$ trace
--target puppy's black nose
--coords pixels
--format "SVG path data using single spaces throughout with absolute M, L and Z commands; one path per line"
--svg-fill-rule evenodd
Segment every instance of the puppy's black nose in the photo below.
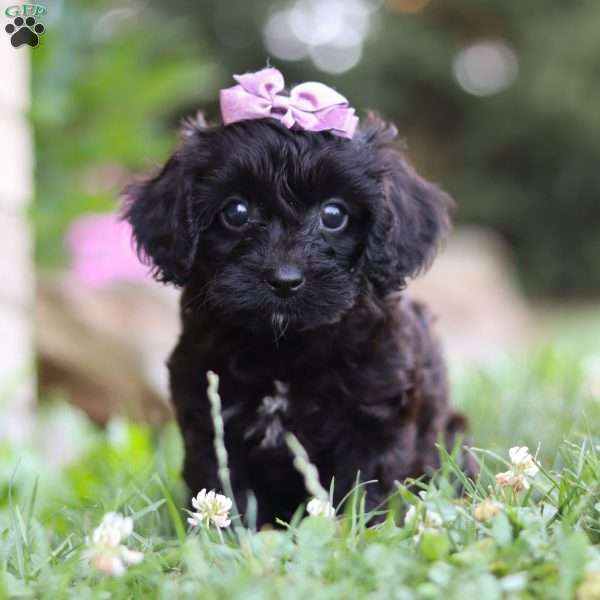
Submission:
M 304 276 L 298 267 L 291 265 L 287 265 L 276 268 L 267 274 L 266 281 L 276 294 L 283 297 L 288 297 L 296 293 L 304 285 Z

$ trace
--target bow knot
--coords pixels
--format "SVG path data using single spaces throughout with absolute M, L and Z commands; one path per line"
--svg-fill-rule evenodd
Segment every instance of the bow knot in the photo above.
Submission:
M 345 97 L 326 85 L 316 82 L 306 82 L 291 89 L 288 96 L 281 93 L 284 89 L 284 80 L 282 74 L 275 68 L 269 67 L 256 72 L 233 76 L 239 84 L 220 91 L 220 105 L 224 124 L 245 120 L 270 117 L 278 119 L 285 127 L 302 129 L 308 131 L 329 131 L 341 137 L 352 138 L 358 123 L 358 118 Z

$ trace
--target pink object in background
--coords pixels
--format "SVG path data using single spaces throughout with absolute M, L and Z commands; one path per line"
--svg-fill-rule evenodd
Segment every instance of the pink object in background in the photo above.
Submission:
M 132 230 L 128 223 L 120 220 L 115 213 L 83 216 L 77 219 L 71 224 L 65 240 L 71 256 L 71 269 L 76 279 L 85 284 L 95 287 L 102 287 L 117 281 L 140 281 L 148 279 L 149 267 L 141 263 L 136 254 L 132 240 Z

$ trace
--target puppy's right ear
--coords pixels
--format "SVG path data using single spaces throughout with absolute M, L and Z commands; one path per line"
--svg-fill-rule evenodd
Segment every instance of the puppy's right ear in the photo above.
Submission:
M 204 177 L 212 161 L 214 145 L 212 131 L 199 111 L 194 117 L 186 118 L 182 123 L 179 147 L 155 176 L 145 180 L 131 183 L 123 189 L 122 198 L 123 204 L 122 217 L 132 225 L 133 238 L 140 261 L 151 266 L 152 276 L 161 282 L 184 286 L 189 278 L 196 253 L 200 229 L 193 205 L 195 188 L 199 179 Z
M 175 153 L 166 163 L 157 175 L 145 181 L 131 183 L 123 190 L 123 218 L 131 224 L 133 232 L 133 238 L 140 261 L 151 266 L 153 275 L 158 281 L 183 286 L 187 282 L 194 257 L 197 239 L 191 212 L 192 191 L 190 178 L 185 175 L 179 155 Z

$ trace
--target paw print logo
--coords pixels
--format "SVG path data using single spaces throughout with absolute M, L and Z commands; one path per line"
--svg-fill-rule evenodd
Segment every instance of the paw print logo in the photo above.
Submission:
M 6 33 L 11 35 L 10 42 L 16 48 L 26 44 L 32 47 L 36 47 L 39 42 L 39 36 L 45 32 L 45 28 L 43 24 L 37 23 L 35 18 L 30 16 L 25 19 L 18 15 L 11 23 L 7 24 L 5 28 Z

